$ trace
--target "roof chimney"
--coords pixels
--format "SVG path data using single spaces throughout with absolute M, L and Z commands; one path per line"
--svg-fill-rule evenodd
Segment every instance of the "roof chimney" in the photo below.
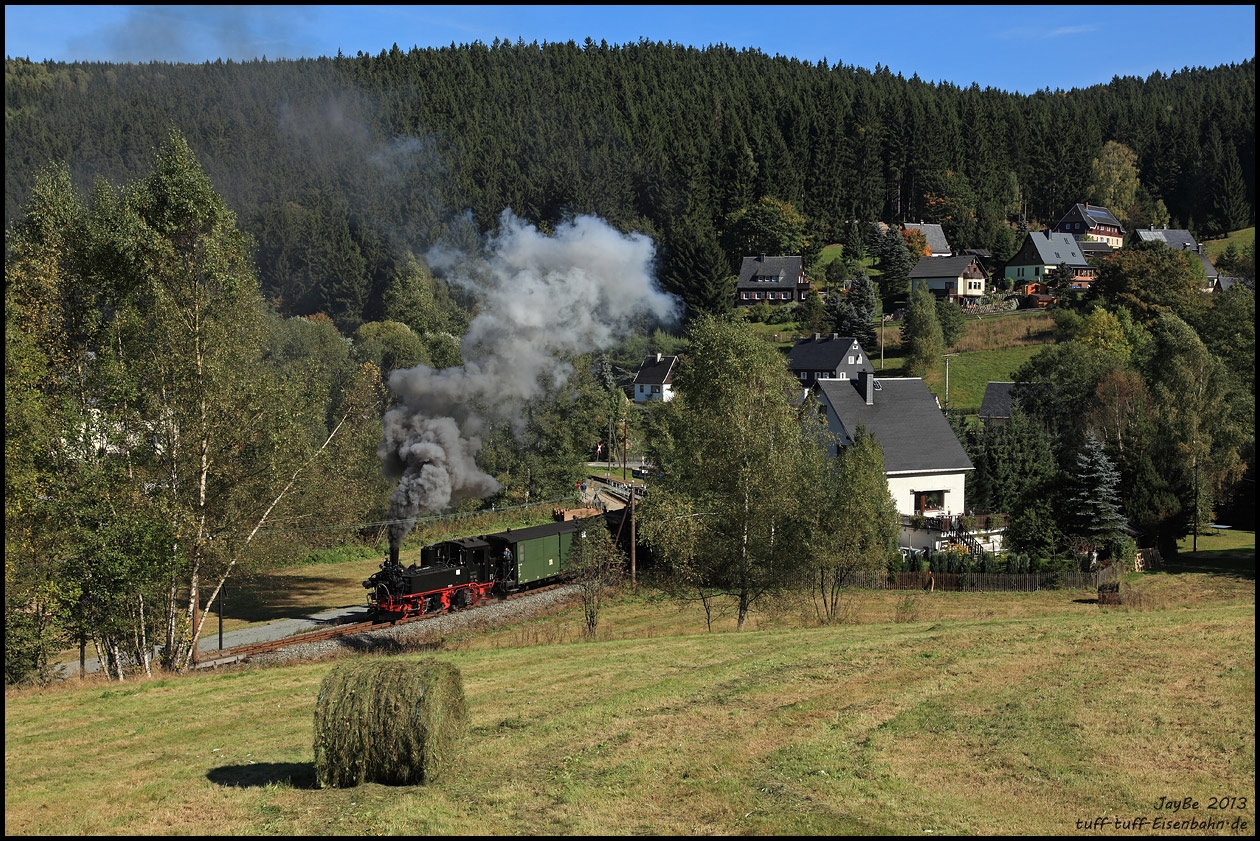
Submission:
M 661 363 L 662 359 L 662 353 L 658 352 L 657 354 L 656 352 L 656 361 L 658 364 Z
M 858 372 L 858 383 L 859 391 L 866 405 L 873 405 L 874 389 L 874 377 L 871 372 L 863 370 Z
M 819 341 L 821 338 L 821 334 L 819 333 L 814 333 L 813 336 L 814 341 Z

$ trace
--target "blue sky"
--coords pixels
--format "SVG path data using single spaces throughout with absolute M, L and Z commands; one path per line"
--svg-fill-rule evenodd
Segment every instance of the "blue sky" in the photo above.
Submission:
M 878 63 L 904 76 L 1027 93 L 1045 89 L 1070 89 L 1108 82 L 1115 76 L 1139 76 L 1241 62 L 1255 57 L 1255 5 L 1061 6 L 1039 4 L 994 6 L 897 5 L 565 6 L 436 6 L 414 5 L 368 6 L 53 6 L 9 5 L 5 6 L 5 53 L 38 61 L 177 62 L 292 58 L 379 53 L 396 43 L 403 49 L 506 40 L 632 43 L 644 38 L 702 47 L 714 44 L 871 69 Z

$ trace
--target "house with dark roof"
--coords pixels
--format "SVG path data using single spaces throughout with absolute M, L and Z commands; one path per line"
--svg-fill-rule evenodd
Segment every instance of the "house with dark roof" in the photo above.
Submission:
M 815 397 L 837 442 L 831 449 L 850 445 L 858 428 L 863 427 L 879 441 L 883 450 L 888 486 L 899 512 L 905 516 L 949 517 L 966 513 L 965 477 L 974 467 L 942 411 L 937 399 L 920 378 L 877 378 L 871 373 L 863 372 L 854 380 L 819 380 L 814 387 Z
M 1222 275 L 1217 277 L 1212 291 L 1224 292 L 1236 284 L 1240 284 L 1247 285 L 1245 278 Z
M 667 356 L 657 353 L 645 358 L 632 383 L 633 396 L 636 403 L 655 401 L 667 401 L 673 398 L 673 378 L 678 362 L 678 356 Z
M 929 257 L 948 257 L 953 255 L 952 248 L 946 238 L 941 225 L 937 224 L 918 222 L 920 223 L 903 223 L 903 229 L 907 231 L 918 230 L 924 235 L 930 250 Z
M 1066 233 L 1029 232 L 1015 255 L 1006 263 L 1005 276 L 1015 289 L 1031 281 L 1054 283 L 1057 279 L 1050 278 L 1062 263 L 1072 272 L 1070 288 L 1087 289 L 1097 275 L 1097 268 L 1089 263 L 1074 238 Z
M 919 259 L 909 274 L 912 292 L 924 284 L 937 298 L 967 304 L 983 296 L 986 291 L 986 276 L 979 257 L 965 255 L 945 257 L 924 257 Z
M 1114 248 L 1123 248 L 1125 231 L 1119 220 L 1106 208 L 1086 203 L 1074 205 L 1051 230 L 1056 233 L 1068 234 L 1078 241 L 1087 237 L 1106 242 Z
M 1137 229 L 1130 241 L 1137 242 L 1161 242 L 1173 249 L 1188 251 L 1194 254 L 1203 266 L 1206 280 L 1203 291 L 1213 291 L 1216 287 L 1220 274 L 1202 247 L 1188 230 L 1161 228 L 1157 229 Z
M 1177 250 L 1187 250 L 1200 251 L 1200 245 L 1189 231 L 1183 229 L 1152 228 L 1148 229 L 1136 229 L 1129 240 L 1133 243 L 1154 241 L 1161 242 Z
M 763 302 L 773 305 L 794 304 L 805 299 L 810 287 L 801 256 L 769 256 L 763 255 L 743 257 L 736 289 L 736 306 L 750 306 Z
M 811 337 L 799 339 L 787 354 L 788 368 L 805 389 L 821 380 L 838 379 L 856 379 L 860 372 L 874 373 L 874 368 L 866 354 L 856 339 L 852 337 L 842 337 L 834 333 L 829 335 L 815 334 Z
M 1079 240 L 1077 245 L 1083 256 L 1088 260 L 1106 257 L 1116 250 L 1107 242 L 1092 240 Z
M 1013 398 L 1011 393 L 1015 382 L 997 382 L 991 381 L 987 383 L 979 413 L 979 419 L 987 426 L 1000 426 L 1010 419 Z

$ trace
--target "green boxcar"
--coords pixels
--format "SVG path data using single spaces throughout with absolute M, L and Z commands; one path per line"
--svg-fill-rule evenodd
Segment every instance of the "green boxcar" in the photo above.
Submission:
M 514 584 L 505 582 L 509 588 L 513 589 L 537 584 L 561 576 L 567 569 L 573 537 L 583 526 L 580 521 L 566 521 L 519 529 L 514 529 L 488 536 L 496 557 L 500 557 L 505 546 L 511 550 L 513 558 L 510 578 L 514 578 Z

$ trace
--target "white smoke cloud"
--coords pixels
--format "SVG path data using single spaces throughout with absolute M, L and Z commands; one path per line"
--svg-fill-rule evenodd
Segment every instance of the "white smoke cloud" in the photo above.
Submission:
M 426 258 L 434 271 L 476 295 L 479 307 L 462 342 L 463 367 L 437 370 L 425 365 L 390 373 L 389 386 L 398 403 L 386 413 L 380 453 L 387 475 L 401 477 L 391 500 L 391 520 L 402 522 L 390 535 L 401 541 L 421 511 L 439 511 L 460 499 L 486 496 L 500 489 L 496 480 L 477 469 L 474 460 L 489 415 L 518 424 L 524 405 L 542 395 L 545 381 L 562 384 L 572 372 L 566 358 L 611 346 L 636 324 L 671 324 L 679 318 L 679 299 L 658 289 L 653 274 L 655 247 L 644 234 L 622 234 L 597 217 L 583 216 L 559 225 L 550 237 L 505 210 L 498 233 L 487 240 L 483 255 L 471 256 L 447 250 L 432 251 Z

